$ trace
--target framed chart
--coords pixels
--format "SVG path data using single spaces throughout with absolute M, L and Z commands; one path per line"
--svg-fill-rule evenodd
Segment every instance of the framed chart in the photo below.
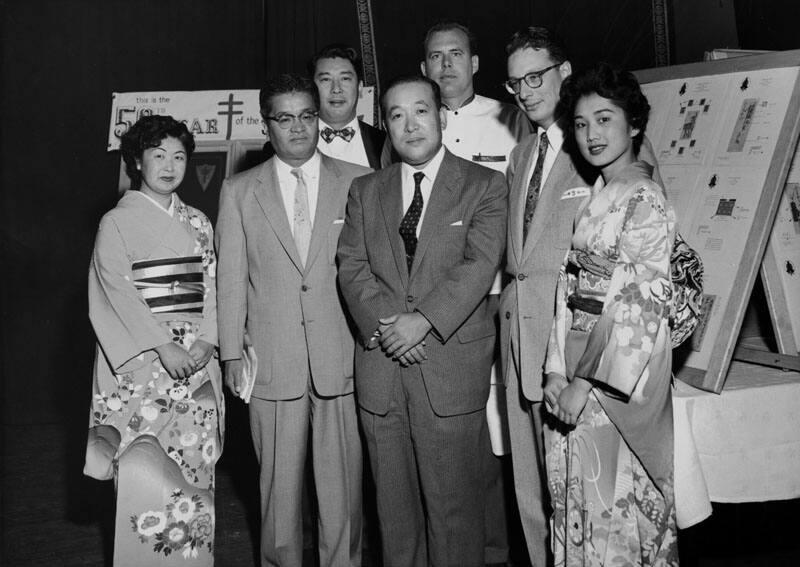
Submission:
M 702 257 L 705 269 L 703 309 L 700 326 L 676 357 L 676 376 L 690 384 L 714 392 L 721 391 L 734 350 L 746 307 L 771 235 L 800 130 L 800 50 L 796 50 L 635 72 L 652 107 L 647 134 L 653 145 L 668 195 L 676 210 L 680 232 Z

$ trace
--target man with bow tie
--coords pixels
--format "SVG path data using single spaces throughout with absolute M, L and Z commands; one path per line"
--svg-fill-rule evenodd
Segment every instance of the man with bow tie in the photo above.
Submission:
M 357 105 L 363 86 L 361 61 L 357 51 L 353 48 L 343 44 L 332 44 L 325 47 L 313 56 L 308 65 L 308 71 L 318 90 L 320 102 L 319 115 L 319 137 L 317 148 L 321 153 L 340 160 L 369 167 L 375 170 L 380 168 L 380 158 L 386 136 L 384 132 L 358 119 L 356 113 Z M 264 147 L 265 158 L 271 157 L 274 152 L 268 142 Z

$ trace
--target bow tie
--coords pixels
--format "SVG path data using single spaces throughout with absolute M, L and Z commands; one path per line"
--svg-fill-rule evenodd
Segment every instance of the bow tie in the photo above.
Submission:
M 342 138 L 346 142 L 350 142 L 355 134 L 355 130 L 349 126 L 342 129 L 338 130 L 333 129 L 329 127 L 325 127 L 320 133 L 321 136 L 326 143 L 330 143 L 334 137 L 338 137 Z

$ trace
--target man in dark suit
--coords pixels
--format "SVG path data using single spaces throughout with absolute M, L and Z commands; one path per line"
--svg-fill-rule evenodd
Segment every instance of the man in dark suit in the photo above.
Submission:
M 217 278 L 220 357 L 224 364 L 226 385 L 238 396 L 244 388 L 243 343 L 247 332 L 258 361 L 249 409 L 252 438 L 260 466 L 261 526 L 261 566 L 302 565 L 303 551 L 301 499 L 307 453 L 311 452 L 319 513 L 319 554 L 321 566 L 360 566 L 362 534 L 361 493 L 362 462 L 353 389 L 353 339 L 336 283 L 335 247 L 343 224 L 348 188 L 353 178 L 369 172 L 367 168 L 333 159 L 316 151 L 318 94 L 310 80 L 292 75 L 283 75 L 270 81 L 261 92 L 261 111 L 277 154 L 271 160 L 226 180 L 222 188 L 216 238 L 219 257 Z
M 503 292 L 500 305 L 501 337 L 501 353 L 507 389 L 507 405 L 515 486 L 520 515 L 531 562 L 535 567 L 546 565 L 548 554 L 548 523 L 545 510 L 546 492 L 543 462 L 542 432 L 543 366 L 555 308 L 555 290 L 559 271 L 571 242 L 573 223 L 578 207 L 588 193 L 588 182 L 577 169 L 571 157 L 562 149 L 565 135 L 558 124 L 557 107 L 561 82 L 571 74 L 571 65 L 561 43 L 545 28 L 531 27 L 516 33 L 507 47 L 509 79 L 505 85 L 537 129 L 536 133 L 522 141 L 512 152 L 507 177 L 510 189 L 506 272 L 513 278 Z
M 308 71 L 318 89 L 320 102 L 319 113 L 319 136 L 317 147 L 321 153 L 341 160 L 369 167 L 375 170 L 380 168 L 381 153 L 387 134 L 356 117 L 357 105 L 363 86 L 361 61 L 357 51 L 353 48 L 343 44 L 332 44 L 319 51 L 309 62 Z M 264 147 L 265 158 L 271 157 L 274 152 L 269 141 Z
M 492 363 L 495 329 L 486 298 L 503 253 L 506 227 L 507 188 L 502 174 L 453 156 L 441 144 L 446 118 L 436 83 L 418 75 L 395 80 L 383 94 L 382 105 L 391 143 L 403 161 L 354 181 L 351 187 L 346 220 L 339 242 L 339 283 L 357 329 L 356 378 L 361 419 L 376 485 L 385 565 L 437 565 L 482 566 L 484 559 L 484 494 L 483 457 L 488 441 L 484 411 L 489 387 L 487 377 Z

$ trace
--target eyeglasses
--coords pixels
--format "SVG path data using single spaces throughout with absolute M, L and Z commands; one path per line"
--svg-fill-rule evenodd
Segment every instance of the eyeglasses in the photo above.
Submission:
M 526 85 L 532 89 L 540 87 L 543 82 L 542 78 L 544 74 L 553 69 L 558 67 L 563 63 L 557 63 L 539 71 L 529 73 L 520 78 L 510 78 L 502 84 L 510 94 L 516 95 L 520 93 L 521 86 L 521 82 L 524 81 Z
M 280 128 L 286 130 L 293 126 L 296 120 L 298 120 L 305 126 L 309 126 L 315 123 L 318 116 L 318 112 L 312 112 L 306 111 L 297 116 L 292 114 L 286 113 L 275 116 L 265 116 L 266 119 L 276 122 Z

